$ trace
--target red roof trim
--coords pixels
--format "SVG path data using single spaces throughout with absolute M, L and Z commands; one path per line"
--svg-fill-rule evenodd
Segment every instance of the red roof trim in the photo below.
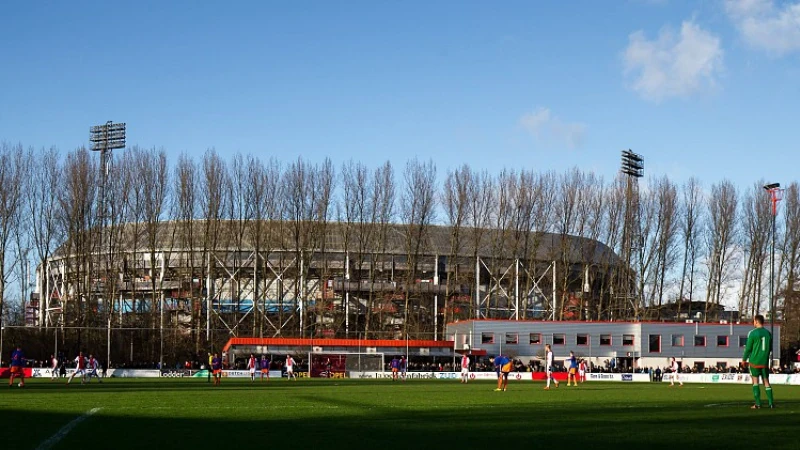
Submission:
M 310 347 L 314 346 L 325 347 L 404 347 L 407 345 L 414 348 L 426 347 L 445 348 L 453 348 L 455 342 L 451 341 L 417 340 L 374 340 L 352 339 L 321 339 L 299 338 L 230 338 L 223 348 L 224 352 L 234 345 L 291 346 L 303 346 Z

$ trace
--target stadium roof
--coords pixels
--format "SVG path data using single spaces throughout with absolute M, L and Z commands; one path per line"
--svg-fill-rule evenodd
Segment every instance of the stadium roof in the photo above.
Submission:
M 216 222 L 197 220 L 190 223 L 172 221 L 159 223 L 156 229 L 154 246 L 149 244 L 147 224 L 129 223 L 122 226 L 123 251 L 132 251 L 135 243 L 137 251 L 177 251 L 190 248 L 196 249 L 213 248 L 217 251 L 253 250 L 256 245 L 262 250 L 291 251 L 301 248 L 319 252 L 322 248 L 329 253 L 357 252 L 405 255 L 416 243 L 415 235 L 419 234 L 419 228 L 402 224 L 391 224 L 383 228 L 378 224 L 364 224 L 337 222 L 249 221 L 222 221 Z M 456 229 L 449 226 L 430 225 L 424 228 L 420 242 L 420 254 L 471 258 L 477 255 L 482 257 L 550 261 L 556 259 L 572 263 L 583 262 L 599 264 L 618 265 L 622 261 L 607 245 L 589 238 L 554 233 L 462 227 L 458 229 L 459 245 L 455 246 Z M 67 244 L 63 244 L 55 254 L 62 254 Z M 216 243 L 212 242 L 212 236 L 217 236 Z M 219 228 L 214 232 L 215 224 Z

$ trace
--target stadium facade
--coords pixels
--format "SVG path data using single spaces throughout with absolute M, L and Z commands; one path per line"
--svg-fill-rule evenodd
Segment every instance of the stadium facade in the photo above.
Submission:
M 31 305 L 34 325 L 45 327 L 107 326 L 112 327 L 157 326 L 206 334 L 219 329 L 223 336 L 348 338 L 352 337 L 383 338 L 444 339 L 444 323 L 470 319 L 592 319 L 615 320 L 634 316 L 636 305 L 624 293 L 630 290 L 632 276 L 618 256 L 605 244 L 586 238 L 557 234 L 508 230 L 329 222 L 321 224 L 286 221 L 249 222 L 204 221 L 158 223 L 156 228 L 131 223 L 102 232 L 101 244 L 82 251 L 76 235 L 60 246 L 58 251 L 37 269 L 37 292 Z

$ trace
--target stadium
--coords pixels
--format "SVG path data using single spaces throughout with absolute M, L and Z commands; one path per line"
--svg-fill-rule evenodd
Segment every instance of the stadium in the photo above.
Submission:
M 313 337 L 318 338 L 445 339 L 445 323 L 468 319 L 609 319 L 633 317 L 635 305 L 626 297 L 612 293 L 626 292 L 624 263 L 606 245 L 590 239 L 559 234 L 437 226 L 417 227 L 409 225 L 300 222 L 175 221 L 160 223 L 147 240 L 143 228 L 130 223 L 103 231 L 103 252 L 80 252 L 76 237 L 67 241 L 37 271 L 37 291 L 29 307 L 29 325 L 61 330 L 60 341 L 69 343 L 69 338 L 109 350 L 112 362 L 128 352 L 128 340 L 137 338 L 136 346 L 152 353 L 135 356 L 151 360 L 156 357 L 144 342 L 167 335 L 167 360 L 181 360 L 206 348 L 220 348 L 229 337 Z M 461 233 L 460 241 L 453 239 L 456 231 Z

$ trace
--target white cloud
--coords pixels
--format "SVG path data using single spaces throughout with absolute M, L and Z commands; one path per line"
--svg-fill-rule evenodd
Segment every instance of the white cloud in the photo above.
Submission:
M 791 52 L 800 51 L 800 2 L 788 2 L 778 6 L 774 0 L 726 0 L 726 12 L 734 23 L 747 44 L 756 49 L 763 50 L 771 54 L 780 56 Z
M 576 148 L 582 145 L 586 132 L 586 127 L 584 124 L 575 122 L 565 122 L 555 116 L 553 116 L 548 108 L 540 107 L 530 113 L 527 113 L 520 118 L 520 124 L 538 140 L 551 141 L 556 141 L 564 144 L 569 148 Z
M 719 38 L 691 21 L 684 21 L 677 36 L 668 28 L 661 29 L 657 40 L 648 40 L 643 31 L 634 32 L 629 37 L 629 44 L 623 55 L 625 73 L 629 78 L 631 88 L 645 99 L 657 102 L 669 97 L 680 96 L 684 97 L 707 88 L 714 88 L 717 84 L 717 77 L 723 68 L 723 52 Z

